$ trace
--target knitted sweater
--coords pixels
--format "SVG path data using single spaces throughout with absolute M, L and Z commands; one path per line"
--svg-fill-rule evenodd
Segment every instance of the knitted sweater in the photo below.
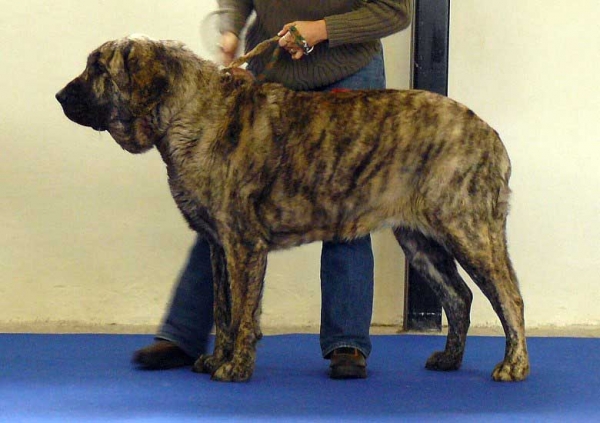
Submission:
M 312 53 L 297 60 L 292 60 L 289 54 L 280 54 L 273 68 L 265 75 L 267 81 L 279 82 L 293 89 L 302 90 L 310 90 L 331 84 L 353 74 L 370 62 L 381 49 L 381 38 L 402 30 L 409 26 L 412 15 L 412 0 L 219 0 L 219 7 L 227 12 L 222 15 L 220 32 L 230 31 L 239 36 L 252 12 L 257 13 L 247 30 L 245 40 L 245 48 L 246 52 L 255 47 L 258 43 L 275 35 L 288 23 L 296 21 L 304 21 L 325 20 L 329 39 L 316 45 Z M 268 52 L 249 61 L 248 68 L 256 75 L 261 74 L 272 56 Z

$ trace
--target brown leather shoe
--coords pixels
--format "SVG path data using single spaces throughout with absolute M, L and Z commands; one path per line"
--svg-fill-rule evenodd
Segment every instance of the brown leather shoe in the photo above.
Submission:
M 139 365 L 142 368 L 150 370 L 163 370 L 187 366 L 191 366 L 196 360 L 184 352 L 181 348 L 169 341 L 163 340 L 158 340 L 155 343 L 136 351 L 132 358 L 132 362 Z
M 330 378 L 335 379 L 363 379 L 367 377 L 366 366 L 366 360 L 363 354 L 356 348 L 343 347 L 334 350 L 330 355 Z

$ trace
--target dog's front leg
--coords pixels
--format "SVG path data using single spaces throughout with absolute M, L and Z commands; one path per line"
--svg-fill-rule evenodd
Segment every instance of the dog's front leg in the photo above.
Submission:
M 256 343 L 260 337 L 260 329 L 258 320 L 267 260 L 267 247 L 258 243 L 253 245 L 246 240 L 237 240 L 231 243 L 225 249 L 231 308 L 231 319 L 229 328 L 234 344 L 232 358 L 213 372 L 212 379 L 220 381 L 247 381 L 253 373 L 256 353 Z
M 214 296 L 214 309 L 215 331 L 216 332 L 214 349 L 212 355 L 207 354 L 200 356 L 194 365 L 193 370 L 199 373 L 207 373 L 212 374 L 226 362 L 231 360 L 233 353 L 233 335 L 230 330 L 231 316 L 231 296 L 229 290 L 229 282 L 224 249 L 218 245 L 214 244 L 211 247 L 211 260 L 213 272 Z

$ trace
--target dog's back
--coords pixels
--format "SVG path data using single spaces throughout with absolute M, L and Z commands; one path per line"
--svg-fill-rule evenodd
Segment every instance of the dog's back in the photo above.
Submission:
M 475 210 L 489 220 L 500 209 L 506 209 L 510 161 L 496 132 L 464 106 L 448 98 L 424 91 L 408 90 L 357 91 L 340 93 L 298 93 L 274 84 L 252 86 L 245 101 L 238 102 L 236 121 L 236 147 L 229 152 L 231 162 L 246 161 L 253 165 L 235 185 L 243 197 L 260 199 L 256 213 L 269 234 L 273 248 L 281 248 L 322 239 L 347 239 L 366 234 L 383 226 L 399 226 L 418 227 L 436 236 L 435 215 L 442 212 L 446 215 L 466 216 Z

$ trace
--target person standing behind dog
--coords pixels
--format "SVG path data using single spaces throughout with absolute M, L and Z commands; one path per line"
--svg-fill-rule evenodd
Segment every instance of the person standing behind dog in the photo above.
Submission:
M 239 43 L 239 35 L 254 10 L 255 18 L 248 28 L 245 39 L 246 52 L 276 34 L 280 35 L 279 46 L 288 53 L 280 54 L 274 63 L 270 63 L 271 54 L 265 54 L 251 59 L 248 63 L 248 70 L 263 77 L 265 81 L 281 83 L 290 89 L 320 91 L 385 88 L 385 76 L 381 38 L 402 30 L 409 25 L 412 14 L 412 0 L 297 0 L 290 2 L 263 0 L 219 0 L 219 6 L 224 12 L 221 16 L 221 46 L 223 64 L 227 65 L 234 59 Z M 366 359 L 372 350 L 369 336 L 373 299 L 373 271 L 374 263 L 370 236 L 344 243 L 323 242 L 321 259 L 322 304 L 320 340 L 323 357 L 330 360 L 330 377 L 335 379 L 366 378 Z M 135 352 L 133 361 L 143 367 L 151 369 L 166 369 L 194 364 L 196 357 L 204 353 L 213 324 L 213 288 L 209 246 L 207 241 L 198 237 L 174 291 L 169 309 L 153 344 Z

